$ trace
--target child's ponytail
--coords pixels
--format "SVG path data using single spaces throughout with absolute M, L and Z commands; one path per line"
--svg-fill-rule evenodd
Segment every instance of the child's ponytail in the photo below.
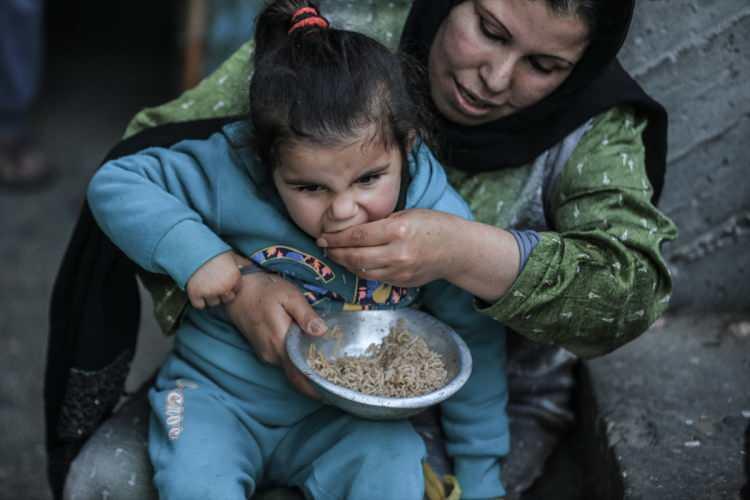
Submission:
M 255 33 L 255 61 L 262 59 L 268 52 L 290 43 L 292 36 L 297 37 L 309 29 L 324 29 L 322 23 L 307 22 L 290 32 L 296 22 L 314 18 L 316 14 L 319 19 L 324 20 L 315 4 L 306 0 L 277 0 L 270 3 L 257 17 Z

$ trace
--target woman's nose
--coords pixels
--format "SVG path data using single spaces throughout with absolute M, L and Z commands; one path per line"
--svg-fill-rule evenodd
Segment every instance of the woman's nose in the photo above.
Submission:
M 356 200 L 349 192 L 337 194 L 330 205 L 330 210 L 331 218 L 335 220 L 346 220 L 354 216 L 357 211 L 357 207 Z
M 481 65 L 479 69 L 479 76 L 488 93 L 493 94 L 499 94 L 505 91 L 510 87 L 512 80 L 513 72 L 517 62 L 515 58 L 511 56 L 497 56 Z

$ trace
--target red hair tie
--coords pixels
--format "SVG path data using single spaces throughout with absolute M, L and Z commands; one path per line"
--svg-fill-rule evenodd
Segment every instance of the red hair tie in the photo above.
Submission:
M 323 17 L 319 13 L 315 8 L 308 6 L 302 7 L 296 10 L 291 17 L 292 25 L 288 31 L 288 35 L 294 31 L 301 28 L 311 26 L 316 26 L 325 29 L 329 27 L 329 22 Z M 301 17 L 303 19 L 296 20 Z

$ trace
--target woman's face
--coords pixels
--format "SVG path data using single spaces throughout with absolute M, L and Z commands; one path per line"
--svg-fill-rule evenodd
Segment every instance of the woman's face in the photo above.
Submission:
M 544 0 L 466 0 L 456 6 L 442 23 L 432 44 L 429 57 L 429 74 L 432 97 L 439 111 L 448 119 L 456 123 L 470 126 L 484 124 L 512 114 L 536 103 L 554 91 L 565 79 L 582 56 L 588 44 L 588 30 L 584 21 L 573 15 L 564 15 L 551 11 Z

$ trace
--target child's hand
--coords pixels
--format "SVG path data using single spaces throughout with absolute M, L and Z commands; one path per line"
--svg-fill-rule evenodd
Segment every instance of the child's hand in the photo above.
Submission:
M 240 283 L 241 275 L 237 265 L 232 256 L 232 252 L 226 252 L 215 257 L 205 263 L 194 273 L 188 281 L 186 289 L 191 304 L 198 309 L 203 309 L 207 306 L 215 306 L 221 303 L 228 303 L 234 300 Z

